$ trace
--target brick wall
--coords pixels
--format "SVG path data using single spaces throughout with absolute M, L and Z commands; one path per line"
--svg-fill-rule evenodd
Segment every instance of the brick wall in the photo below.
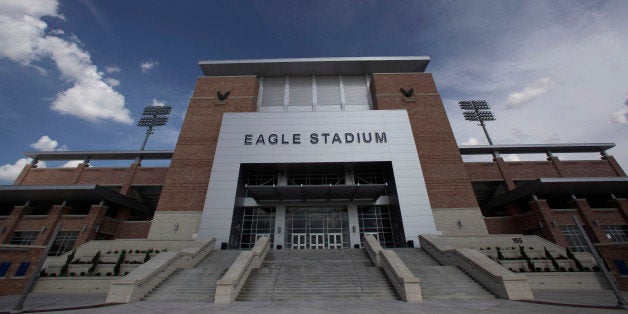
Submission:
M 22 293 L 23 290 L 27 282 L 33 273 L 44 249 L 43 247 L 8 245 L 0 245 L 0 262 L 10 262 L 11 264 L 5 278 L 0 280 L 0 295 L 14 295 Z M 20 277 L 18 278 L 14 276 L 21 262 L 31 262 L 25 277 Z
M 237 77 L 200 77 L 197 81 L 193 96 L 190 101 L 186 115 L 166 178 L 158 205 L 157 211 L 202 211 L 205 199 L 223 114 L 225 112 L 252 112 L 256 110 L 257 80 L 255 76 L 239 76 Z M 230 95 L 225 102 L 219 102 L 215 95 L 219 90 L 222 94 L 230 90 Z
M 478 208 L 473 190 L 471 186 L 448 119 L 442 102 L 431 74 L 426 73 L 374 74 L 372 88 L 376 107 L 381 110 L 396 109 L 405 109 L 408 113 L 427 188 L 430 203 L 433 208 Z M 407 90 L 414 87 L 416 101 L 408 101 L 398 90 L 402 87 Z

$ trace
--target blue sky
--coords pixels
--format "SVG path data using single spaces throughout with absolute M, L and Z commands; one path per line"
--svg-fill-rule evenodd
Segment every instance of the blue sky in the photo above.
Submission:
M 618 145 L 609 152 L 617 158 L 626 170 L 628 163 L 628 35 L 628 1 L 180 1 L 79 1 L 3 0 L 0 4 L 0 113 L 0 183 L 9 184 L 26 162 L 23 151 L 53 150 L 138 149 L 142 142 L 145 131 L 135 125 L 144 106 L 156 104 L 166 104 L 175 107 L 168 126 L 159 128 L 146 149 L 173 149 L 196 78 L 201 75 L 197 61 L 208 60 L 298 57 L 381 56 L 429 56 L 432 60 L 428 68 L 434 75 L 459 144 L 486 144 L 481 128 L 463 120 L 457 102 L 464 99 L 488 99 L 498 119 L 488 125 L 495 142 L 504 144 L 525 143 L 614 142 Z M 62 163 L 48 162 L 46 167 L 60 167 Z M 525 159 L 527 156 L 506 156 L 511 160 Z

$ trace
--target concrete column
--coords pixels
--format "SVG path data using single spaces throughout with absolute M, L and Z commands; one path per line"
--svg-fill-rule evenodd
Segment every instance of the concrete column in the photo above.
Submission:
M 77 238 L 75 246 L 78 246 L 90 240 L 94 239 L 96 234 L 96 230 L 103 220 L 108 207 L 103 205 L 92 205 L 88 214 L 85 220 L 85 230 L 81 230 Z
M 547 203 L 546 200 L 540 199 L 538 200 L 534 200 L 529 202 L 531 208 L 534 213 L 538 216 L 544 227 L 542 231 L 545 238 L 561 246 L 566 247 L 567 243 L 561 231 L 559 226 L 554 226 L 554 218 L 552 212 Z
M 62 214 L 66 212 L 70 207 L 63 205 L 53 205 L 48 216 L 45 220 L 45 224 L 44 225 L 45 229 L 39 234 L 37 238 L 33 244 L 36 245 L 46 245 L 50 239 L 50 241 L 55 240 L 50 238 L 55 228 L 60 219 Z
M 360 245 L 360 233 L 358 213 L 357 209 L 357 205 L 348 205 L 347 209 L 348 213 L 349 232 L 350 236 L 350 247 L 353 248 L 357 245 Z
M 279 244 L 282 249 L 286 249 L 285 244 L 286 222 L 285 218 L 286 218 L 286 205 L 277 205 L 275 215 L 275 227 L 274 246 L 275 250 Z
M 628 222 L 628 199 L 624 198 L 616 198 L 614 200 L 618 209 L 624 220 L 624 222 Z
M 609 242 L 609 240 L 604 232 L 602 227 L 597 224 L 595 220 L 594 214 L 591 210 L 586 200 L 587 199 L 575 199 L 568 202 L 572 208 L 576 208 L 583 220 L 584 227 L 589 236 L 593 242 L 600 243 Z

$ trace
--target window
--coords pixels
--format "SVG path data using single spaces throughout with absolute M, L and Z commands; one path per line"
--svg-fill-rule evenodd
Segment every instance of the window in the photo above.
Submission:
M 580 232 L 577 226 L 573 225 L 560 226 L 563 235 L 567 242 L 569 247 L 572 251 L 583 252 L 588 252 L 589 250 L 584 237 Z
M 602 227 L 608 239 L 614 242 L 628 242 L 628 225 L 607 225 Z
M 272 248 L 274 241 L 274 237 L 275 207 L 253 207 L 251 208 L 245 208 L 243 217 L 241 239 L 240 249 L 250 249 L 254 247 L 255 243 L 260 236 L 266 235 L 270 236 L 271 244 Z
M 11 262 L 4 262 L 0 263 L 0 278 L 5 278 L 8 271 L 10 266 L 11 266 Z
M 79 233 L 78 231 L 61 231 L 56 238 L 48 255 L 51 256 L 58 256 L 72 249 L 75 243 Z
M 376 237 L 380 242 L 383 247 L 394 247 L 395 244 L 392 227 L 392 220 L 389 206 L 358 206 L 358 216 L 360 227 L 360 235 L 362 246 L 364 246 L 364 241 L 365 234 L 370 234 Z
M 26 274 L 31 262 L 21 262 L 16 272 L 14 277 L 24 277 Z
M 351 111 L 370 110 L 371 105 L 369 85 L 369 79 L 364 75 L 352 76 L 336 75 L 338 76 L 300 76 L 266 77 L 260 78 L 260 96 L 258 100 L 259 111 L 267 112 L 290 111 Z
M 38 235 L 38 231 L 15 231 L 9 243 L 10 244 L 25 245 L 29 245 L 33 243 L 36 239 Z

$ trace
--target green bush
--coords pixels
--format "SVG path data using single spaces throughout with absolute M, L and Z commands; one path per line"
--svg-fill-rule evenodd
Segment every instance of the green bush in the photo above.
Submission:
M 113 272 L 115 276 L 119 275 L 120 271 L 121 264 L 124 262 L 124 259 L 126 252 L 125 250 L 122 250 L 114 267 Z

